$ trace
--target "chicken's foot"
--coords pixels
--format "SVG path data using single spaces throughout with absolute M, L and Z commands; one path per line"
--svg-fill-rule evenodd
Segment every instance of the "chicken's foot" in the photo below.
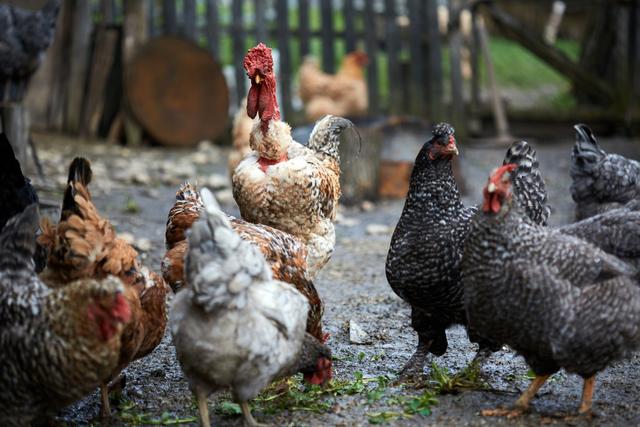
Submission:
M 209 427 L 211 426 L 209 417 L 207 393 L 201 388 L 196 388 L 196 396 L 200 418 L 201 426 L 204 427 Z
M 103 420 L 111 417 L 111 411 L 109 397 L 109 392 L 108 383 L 104 383 L 100 385 L 101 397 L 101 406 L 100 415 Z
M 508 418 L 512 418 L 519 417 L 529 409 L 530 403 L 533 398 L 550 376 L 551 375 L 541 375 L 543 376 L 536 375 L 536 376 L 527 389 L 517 400 L 512 408 L 508 409 L 500 408 L 481 411 L 481 416 L 504 416 Z
M 398 379 L 396 380 L 396 384 L 404 382 L 420 383 L 423 378 L 424 380 L 424 366 L 426 358 L 429 352 L 429 349 L 433 340 L 424 341 L 420 339 L 416 350 L 410 359 L 400 371 Z
M 253 417 L 251 413 L 251 411 L 248 402 L 244 401 L 240 404 L 244 418 L 244 425 L 247 427 L 267 427 L 267 425 L 258 423 Z

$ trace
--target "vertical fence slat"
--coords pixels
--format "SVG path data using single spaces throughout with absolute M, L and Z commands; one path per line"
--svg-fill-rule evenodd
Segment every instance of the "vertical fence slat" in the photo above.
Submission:
M 163 0 L 163 28 L 165 34 L 175 34 L 177 31 L 177 13 L 175 0 Z
M 369 109 L 371 113 L 375 113 L 379 112 L 378 75 L 377 59 L 378 41 L 377 36 L 376 17 L 372 1 L 365 1 L 365 27 L 367 31 L 365 31 L 365 38 L 366 52 L 370 59 L 370 63 L 367 69 L 367 81 L 369 100 Z
M 207 16 L 206 35 L 209 49 L 213 56 L 219 61 L 221 61 L 219 50 L 219 28 L 220 24 L 219 19 L 218 4 L 218 0 L 207 0 L 207 8 L 206 10 Z
M 183 0 L 183 32 L 185 36 L 192 40 L 197 40 L 196 10 L 196 0 Z
M 461 2 L 458 0 L 451 0 L 449 3 L 450 28 L 449 37 L 449 50 L 451 70 L 451 101 L 452 110 L 451 119 L 452 123 L 456 129 L 457 136 L 462 140 L 466 140 L 467 133 L 464 107 L 463 82 L 461 68 L 462 32 L 461 34 L 459 19 Z
M 333 20 L 333 15 L 332 0 L 320 0 L 321 16 L 321 21 L 322 29 L 321 27 L 322 43 L 322 64 L 323 68 L 326 72 L 333 73 L 335 70 L 334 37 Z
M 243 67 L 243 63 L 242 59 L 246 53 L 244 32 L 243 25 L 243 0 L 236 0 L 232 2 L 232 21 L 231 32 L 233 48 L 233 59 L 235 70 L 237 101 L 243 99 L 246 95 L 246 76 Z
M 479 61 L 480 55 L 480 45 L 479 36 L 480 38 L 477 22 L 477 12 L 472 8 L 472 30 L 470 46 L 471 85 L 471 113 L 474 115 L 478 114 L 480 107 L 480 90 L 481 84 L 480 65 Z
M 299 35 L 300 55 L 302 58 L 310 53 L 310 48 L 309 44 L 310 34 L 309 6 L 309 0 L 299 0 L 298 6 L 299 8 L 298 15 L 299 13 L 298 31 Z
M 424 35 L 424 30 L 425 26 L 424 19 L 424 4 L 423 0 L 409 0 L 408 7 L 408 11 L 410 18 L 410 33 L 412 36 L 410 39 L 411 63 L 410 91 L 411 93 L 411 107 L 412 113 L 421 117 L 425 116 L 426 105 L 425 104 L 426 100 L 422 93 L 422 89 L 426 80 L 427 75 L 425 66 L 424 49 L 425 44 Z
M 256 44 L 259 42 L 263 42 L 267 44 L 266 17 L 266 7 L 265 0 L 254 0 L 255 4 L 255 16 Z
M 443 80 L 441 63 L 442 59 L 440 36 L 438 26 L 438 21 L 437 8 L 438 0 L 426 0 L 426 20 L 427 36 L 429 41 L 427 61 L 428 71 L 425 97 L 429 100 L 429 117 L 432 122 L 442 121 L 444 115 L 442 109 L 442 80 Z
M 292 111 L 291 96 L 291 82 L 292 78 L 291 73 L 290 42 L 290 30 L 288 16 L 288 0 L 277 0 L 276 6 L 277 8 L 277 18 L 279 23 L 277 33 L 277 37 L 280 61 L 279 74 L 278 78 L 280 83 L 282 98 L 280 103 L 284 114 L 284 118 L 290 117 Z
M 156 13 L 157 13 L 155 0 L 147 0 L 147 25 L 148 37 L 154 37 L 157 33 L 155 24 L 156 20 Z
M 402 81 L 399 68 L 398 55 L 401 47 L 400 44 L 399 34 L 396 22 L 396 4 L 395 0 L 385 0 L 385 27 L 386 49 L 388 65 L 389 97 L 389 111 L 398 114 L 402 108 L 402 89 L 401 87 Z
M 105 24 L 111 24 L 114 22 L 115 10 L 115 4 L 114 0 L 100 0 L 100 9 L 102 17 L 102 22 Z
M 355 21 L 355 12 L 353 2 L 353 0 L 344 0 L 344 5 L 345 45 L 347 53 L 354 51 L 356 48 Z

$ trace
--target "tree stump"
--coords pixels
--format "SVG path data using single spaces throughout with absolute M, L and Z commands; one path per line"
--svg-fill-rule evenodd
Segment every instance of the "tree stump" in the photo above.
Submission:
M 357 126 L 357 131 L 347 130 L 343 134 L 339 148 L 341 160 L 341 185 L 342 195 L 340 201 L 345 204 L 355 204 L 365 200 L 375 200 L 378 196 L 378 186 L 380 159 L 383 137 L 381 126 L 361 124 Z

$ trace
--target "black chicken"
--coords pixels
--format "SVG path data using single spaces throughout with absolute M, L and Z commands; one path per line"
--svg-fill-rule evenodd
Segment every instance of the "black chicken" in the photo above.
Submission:
M 478 208 L 463 205 L 452 171 L 451 158 L 458 154 L 453 128 L 444 122 L 434 126 L 432 139 L 424 144 L 415 161 L 408 194 L 402 214 L 393 234 L 386 262 L 386 277 L 393 291 L 412 306 L 412 327 L 418 334 L 418 345 L 414 354 L 402 370 L 402 376 L 409 377 L 421 374 L 427 354 L 442 355 L 447 349 L 446 329 L 455 324 L 467 324 L 463 304 L 459 265 L 465 240 L 469 231 L 470 221 Z M 479 342 L 482 351 L 493 346 L 486 342 Z
M 24 96 L 29 79 L 37 69 L 54 37 L 56 20 L 60 5 L 60 0 L 48 0 L 44 7 L 38 11 L 32 11 L 6 4 L 0 4 L 0 102 L 20 102 Z
M 584 378 L 584 388 L 579 413 L 585 414 L 590 412 L 596 374 L 613 361 L 623 358 L 639 347 L 640 339 L 640 290 L 633 278 L 635 269 L 585 241 L 533 223 L 513 197 L 511 173 L 517 166 L 509 163 L 495 171 L 485 188 L 482 210 L 474 218 L 466 244 L 461 264 L 465 305 L 470 326 L 481 338 L 507 344 L 522 355 L 537 376 L 528 389 L 517 401 L 513 410 L 484 410 L 483 415 L 501 415 L 516 416 L 528 408 L 531 400 L 550 375 L 563 368 Z
M 576 219 L 580 220 L 621 206 L 633 199 L 640 198 L 640 163 L 616 154 L 608 154 L 600 148 L 590 128 L 583 124 L 574 125 L 576 132 L 576 141 L 572 155 L 571 176 L 572 180 L 571 191 L 572 198 L 576 204 Z
M 38 197 L 34 188 L 29 179 L 23 175 L 20 164 L 15 156 L 11 145 L 7 137 L 4 133 L 0 133 L 0 183 L 0 205 L 2 208 L 0 211 L 0 230 L 2 230 L 9 219 L 20 213 L 28 206 L 38 202 Z M 46 252 L 43 248 L 39 246 L 34 257 L 37 272 L 43 271 L 46 263 Z

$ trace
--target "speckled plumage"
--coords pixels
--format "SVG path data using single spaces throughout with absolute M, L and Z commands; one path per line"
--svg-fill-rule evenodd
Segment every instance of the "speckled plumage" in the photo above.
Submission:
M 446 329 L 455 324 L 466 324 L 462 295 L 459 266 L 465 239 L 469 231 L 470 221 L 477 209 L 463 205 L 452 171 L 451 156 L 438 154 L 448 146 L 454 130 L 444 123 L 434 127 L 434 137 L 424 144 L 415 161 L 408 194 L 402 214 L 393 234 L 386 262 L 386 276 L 392 290 L 412 306 L 412 325 L 419 337 L 418 348 L 407 369 L 422 369 L 427 351 L 441 356 L 447 349 Z
M 322 324 L 322 318 L 324 310 L 323 304 L 312 281 L 307 278 L 306 245 L 298 239 L 289 234 L 268 226 L 250 223 L 241 219 L 229 217 L 233 228 L 242 239 L 251 243 L 258 247 L 271 267 L 273 276 L 278 280 L 291 284 L 307 298 L 310 304 L 307 332 L 319 339 L 323 339 Z M 184 257 L 188 248 L 185 238 L 186 231 L 197 221 L 205 207 L 195 185 L 185 182 L 176 193 L 176 201 L 169 213 L 166 232 L 167 251 L 162 261 L 162 271 L 166 281 L 176 291 L 183 286 L 183 277 Z
M 114 324 L 113 336 L 101 338 L 98 318 L 91 316 L 91 306 L 98 303 L 106 307 L 115 307 L 117 297 L 124 289 L 121 281 L 111 276 L 101 280 L 78 280 L 59 290 L 53 290 L 40 281 L 33 268 L 32 256 L 35 249 L 34 233 L 38 226 L 37 205 L 32 205 L 8 223 L 0 236 L 0 359 L 0 415 L 3 425 L 26 425 L 43 422 L 48 417 L 94 390 L 110 373 L 118 361 L 122 328 L 128 307 L 122 306 L 122 318 Z
M 306 298 L 289 285 L 272 279 L 271 269 L 257 247 L 243 240 L 233 229 L 227 215 L 222 212 L 209 191 L 204 188 L 202 195 L 207 212 L 189 231 L 189 251 L 186 258 L 186 278 L 190 286 L 177 294 L 171 310 L 170 327 L 179 362 L 192 388 L 199 398 L 221 388 L 230 387 L 236 399 L 244 403 L 253 398 L 272 381 L 299 371 L 314 370 L 318 356 L 330 356 L 328 350 L 318 342 L 315 350 L 304 345 L 310 337 L 305 332 L 308 304 Z
M 338 145 L 341 132 L 353 124 L 348 120 L 333 116 L 327 116 L 316 123 L 307 148 L 292 140 L 290 135 L 279 138 L 274 144 L 283 144 L 286 140 L 286 159 L 271 165 L 264 172 L 261 168 L 260 159 L 263 153 L 258 151 L 249 155 L 238 165 L 233 176 L 233 193 L 243 219 L 252 222 L 268 225 L 291 234 L 303 240 L 307 245 L 308 254 L 307 261 L 309 278 L 312 278 L 330 259 L 335 243 L 335 231 L 333 223 L 340 194 Z M 258 122 L 252 132 L 252 139 L 263 140 L 264 134 Z M 270 121 L 269 130 L 281 127 L 282 122 Z M 273 144 L 264 144 L 258 145 L 252 142 L 252 147 L 259 149 Z
M 586 125 L 579 124 L 574 126 L 576 130 L 576 142 L 572 153 L 571 176 L 572 180 L 571 191 L 572 198 L 576 204 L 576 219 L 580 220 L 621 206 L 630 201 L 640 197 L 640 163 L 616 154 L 608 154 L 600 148 L 592 132 Z
M 483 338 L 507 344 L 522 355 L 536 374 L 540 376 L 554 373 L 561 368 L 586 378 L 593 376 L 613 361 L 624 357 L 637 348 L 640 341 L 640 289 L 631 277 L 636 271 L 625 263 L 584 241 L 549 228 L 532 223 L 518 204 L 513 202 L 508 192 L 511 182 L 507 174 L 502 181 L 505 188 L 498 213 L 478 212 L 474 218 L 461 265 L 466 309 L 471 328 Z

